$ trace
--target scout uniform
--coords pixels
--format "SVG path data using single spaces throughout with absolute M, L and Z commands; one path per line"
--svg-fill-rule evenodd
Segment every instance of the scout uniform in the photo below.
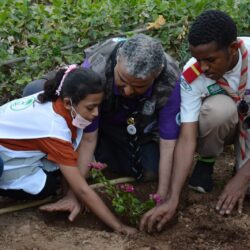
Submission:
M 191 58 L 185 66 L 181 78 L 181 122 L 199 122 L 198 152 L 203 156 L 211 157 L 218 156 L 223 150 L 225 142 L 226 144 L 229 134 L 231 139 L 236 129 L 239 120 L 236 103 L 240 103 L 240 99 L 244 99 L 249 106 L 250 102 L 250 37 L 241 37 L 240 40 L 242 40 L 248 53 L 242 53 L 241 50 L 238 62 L 233 69 L 225 73 L 223 76 L 229 86 L 225 86 L 225 82 L 215 81 L 206 77 L 205 77 L 195 58 Z M 243 152 L 240 143 L 240 136 L 237 136 L 236 149 L 237 154 L 236 161 L 237 168 L 241 167 L 250 157 L 250 130 L 244 130 L 245 152 Z M 241 97 L 234 97 L 230 91 L 237 93 L 239 92 L 242 76 L 248 65 L 248 77 L 245 81 L 244 88 L 244 92 Z M 243 61 L 247 63 L 246 67 L 243 67 Z M 221 95 L 229 95 L 231 100 L 227 97 Z M 216 110 L 220 110 L 217 116 L 216 115 Z M 206 108 L 203 108 L 204 104 L 206 104 Z M 229 140 L 230 144 L 233 140 Z M 204 123 L 203 119 L 207 120 Z

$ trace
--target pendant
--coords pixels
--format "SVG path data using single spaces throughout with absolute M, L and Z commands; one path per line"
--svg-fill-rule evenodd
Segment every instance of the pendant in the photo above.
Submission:
M 133 117 L 129 117 L 127 120 L 127 124 L 128 124 L 127 128 L 127 132 L 131 135 L 135 135 L 137 131 L 136 127 L 135 126 L 135 121 Z
M 133 125 L 131 124 L 127 126 L 127 132 L 131 135 L 135 135 L 137 131 L 136 127 Z
M 127 120 L 127 124 L 130 125 L 135 125 L 135 121 L 133 117 L 129 117 Z

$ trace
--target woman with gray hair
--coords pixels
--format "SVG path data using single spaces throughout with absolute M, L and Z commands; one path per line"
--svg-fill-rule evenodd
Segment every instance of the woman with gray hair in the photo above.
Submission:
M 128 39 L 118 51 L 117 58 L 122 58 L 126 69 L 128 74 L 137 78 L 145 79 L 146 77 L 150 75 L 154 72 L 161 72 L 162 68 L 163 68 L 164 64 L 165 57 L 163 48 L 161 44 L 158 40 L 142 34 L 138 34 L 130 39 Z
M 108 167 L 119 174 L 133 176 L 138 180 L 146 181 L 159 179 L 159 183 L 157 193 L 165 200 L 168 189 L 172 167 L 172 161 L 175 144 L 179 131 L 180 85 L 176 84 L 180 72 L 175 60 L 165 53 L 160 42 L 153 38 L 143 34 L 138 34 L 128 39 L 122 38 L 113 38 L 97 44 L 85 50 L 85 59 L 82 66 L 89 68 L 100 74 L 103 83 L 105 87 L 105 96 L 104 101 L 101 107 L 99 118 L 97 147 L 95 153 L 96 160 L 107 163 Z M 63 210 L 60 201 L 50 206 L 55 210 Z

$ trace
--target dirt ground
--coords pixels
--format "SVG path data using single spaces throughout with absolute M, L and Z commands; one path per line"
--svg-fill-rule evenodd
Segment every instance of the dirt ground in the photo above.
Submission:
M 90 213 L 84 214 L 78 217 L 74 223 L 67 222 L 67 214 L 57 213 L 48 214 L 39 212 L 37 208 L 32 208 L 20 211 L 2 215 L 0 217 L 0 249 L 5 250 L 74 250 L 83 249 L 87 250 L 96 249 L 133 250 L 131 249 L 146 250 L 185 250 L 189 249 L 210 250 L 243 250 L 250 249 L 250 203 L 249 199 L 245 201 L 244 212 L 241 216 L 234 212 L 232 216 L 223 217 L 217 214 L 214 209 L 217 198 L 224 184 L 231 176 L 234 163 L 232 159 L 232 152 L 226 152 L 217 161 L 214 175 L 215 187 L 211 194 L 199 194 L 185 188 L 180 206 L 175 218 L 171 221 L 163 232 L 150 235 L 146 233 L 141 232 L 131 237 L 122 236 L 112 232 L 102 223 Z M 144 196 L 155 191 L 156 183 L 139 184 L 136 187 L 138 194 Z M 1 207 L 7 206 L 5 202 L 1 201 Z

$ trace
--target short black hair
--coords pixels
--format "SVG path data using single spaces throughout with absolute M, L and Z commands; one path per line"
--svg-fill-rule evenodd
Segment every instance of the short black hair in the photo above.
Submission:
M 188 37 L 189 44 L 193 46 L 197 46 L 203 44 L 207 44 L 214 41 L 217 45 L 219 49 L 223 49 L 227 47 L 234 41 L 236 41 L 237 37 L 237 28 L 235 23 L 229 15 L 224 12 L 217 10 L 207 10 L 197 17 L 191 27 Z

